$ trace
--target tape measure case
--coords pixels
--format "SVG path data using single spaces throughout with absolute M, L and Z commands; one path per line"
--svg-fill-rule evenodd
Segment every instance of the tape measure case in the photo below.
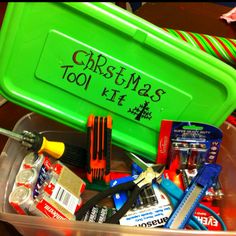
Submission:
M 1 92 L 8 100 L 69 126 L 82 131 L 86 130 L 87 119 L 90 114 L 105 116 L 110 115 L 113 119 L 112 142 L 116 145 L 126 149 L 143 155 L 152 161 L 156 159 L 158 135 L 162 119 L 193 121 L 219 126 L 234 109 L 236 104 L 236 74 L 233 68 L 205 53 L 200 51 L 173 37 L 159 28 L 127 11 L 122 9 L 111 3 L 84 3 L 80 2 L 62 3 L 29 3 L 9 3 L 4 20 L 1 32 L 0 45 L 0 80 Z

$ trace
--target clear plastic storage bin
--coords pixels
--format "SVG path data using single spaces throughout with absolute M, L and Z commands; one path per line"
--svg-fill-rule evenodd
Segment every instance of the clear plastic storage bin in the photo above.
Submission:
M 111 115 L 114 121 L 112 128 L 112 141 L 114 145 L 147 157 L 151 161 L 156 160 L 158 133 L 160 129 L 161 120 L 165 119 L 174 120 L 188 120 L 211 124 L 217 126 L 221 125 L 227 117 L 234 110 L 236 102 L 236 77 L 235 70 L 227 64 L 173 36 L 147 21 L 111 3 L 99 2 L 46 2 L 42 3 L 32 2 L 8 3 L 1 31 L 0 44 L 0 93 L 8 100 L 32 111 L 50 118 L 81 131 L 86 131 L 87 118 L 91 113 L 103 116 Z
M 225 198 L 219 202 L 221 209 L 221 215 L 228 228 L 228 232 L 218 231 L 169 230 L 160 228 L 156 229 L 131 227 L 127 226 L 81 222 L 57 220 L 42 217 L 18 215 L 8 203 L 8 197 L 13 185 L 14 179 L 19 168 L 21 162 L 27 151 L 18 142 L 9 139 L 0 156 L 0 171 L 1 175 L 0 182 L 0 219 L 10 223 L 15 226 L 18 231 L 25 236 L 41 235 L 53 236 L 59 236 L 63 235 L 68 236 L 91 235 L 118 235 L 122 236 L 131 235 L 152 235 L 165 236 L 188 235 L 236 235 L 236 186 L 234 182 L 236 178 L 236 147 L 234 143 L 236 139 L 236 128 L 226 122 L 221 127 L 224 134 L 223 142 L 219 156 L 218 161 L 223 167 L 221 178 L 222 184 L 224 188 Z M 58 140 L 59 139 L 74 144 L 78 144 L 82 146 L 86 145 L 85 133 L 81 133 L 61 124 L 34 113 L 30 113 L 20 119 L 15 126 L 14 131 L 20 131 L 25 130 L 41 132 L 49 139 Z M 112 160 L 116 158 L 116 162 L 120 162 L 117 166 L 121 165 L 124 161 L 122 150 L 113 145 L 112 154 Z

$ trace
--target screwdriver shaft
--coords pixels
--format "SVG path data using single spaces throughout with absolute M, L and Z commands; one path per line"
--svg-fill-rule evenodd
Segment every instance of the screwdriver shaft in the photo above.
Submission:
M 0 128 L 0 134 L 4 135 L 17 141 L 20 141 L 20 143 L 23 139 L 23 135 L 18 133 L 7 130 L 6 129 Z

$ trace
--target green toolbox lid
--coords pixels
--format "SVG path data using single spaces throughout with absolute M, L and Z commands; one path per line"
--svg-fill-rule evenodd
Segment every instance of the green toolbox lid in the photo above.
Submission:
M 101 116 L 111 115 L 113 120 L 112 140 L 113 144 L 142 155 L 152 161 L 156 159 L 159 130 L 162 119 L 179 120 L 201 122 L 219 126 L 235 108 L 236 102 L 236 74 L 234 68 L 170 35 L 161 29 L 112 3 L 103 3 L 75 2 L 71 3 L 47 2 L 9 3 L 4 20 L 1 32 L 0 45 L 0 88 L 2 95 L 11 101 L 50 118 L 79 130 L 86 131 L 87 119 L 90 114 Z

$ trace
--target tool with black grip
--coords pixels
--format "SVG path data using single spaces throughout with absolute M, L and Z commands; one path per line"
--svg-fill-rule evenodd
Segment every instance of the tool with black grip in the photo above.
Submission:
M 108 185 L 110 181 L 110 165 L 111 143 L 112 120 L 111 116 L 104 117 L 91 115 L 88 117 L 87 132 L 88 141 L 87 158 L 87 178 L 90 183 L 92 183 L 93 179 L 104 180 Z
M 81 220 L 86 213 L 88 211 L 95 205 L 105 198 L 124 190 L 130 191 L 131 193 L 128 199 L 125 203 L 115 214 L 108 218 L 106 220 L 104 223 L 108 223 L 119 224 L 119 221 L 135 203 L 141 191 L 145 188 L 151 185 L 153 181 L 156 181 L 161 178 L 162 175 L 165 168 L 165 166 L 161 164 L 159 164 L 151 167 L 149 167 L 143 172 L 139 175 L 137 179 L 130 181 L 125 183 L 119 184 L 102 192 L 99 193 L 92 198 L 87 201 L 75 214 L 76 218 L 76 220 Z
M 11 131 L 1 128 L 0 129 L 0 133 L 21 143 L 21 144 L 29 149 L 38 153 L 46 153 L 52 156 L 53 158 L 58 159 L 64 163 L 72 165 L 78 167 L 84 167 L 85 165 L 86 159 L 86 155 L 87 151 L 81 147 L 68 144 L 67 144 L 63 142 L 52 141 L 48 141 L 41 133 L 27 131 L 25 130 L 20 133 Z

